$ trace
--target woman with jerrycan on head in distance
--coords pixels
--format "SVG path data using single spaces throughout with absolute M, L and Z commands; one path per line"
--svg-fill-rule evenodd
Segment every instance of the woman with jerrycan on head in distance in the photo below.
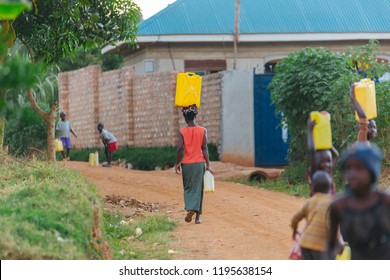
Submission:
M 187 213 L 185 220 L 188 223 L 192 221 L 192 217 L 196 214 L 195 223 L 200 225 L 202 222 L 201 216 L 202 212 L 203 196 L 204 185 L 203 178 L 206 170 L 213 172 L 210 166 L 209 159 L 209 154 L 207 144 L 207 130 L 203 127 L 196 125 L 195 120 L 197 113 L 198 115 L 196 104 L 182 109 L 183 115 L 188 127 L 181 128 L 178 134 L 178 144 L 176 158 L 175 170 L 177 174 L 182 173 L 183 180 L 184 196 L 185 209 Z M 181 162 L 180 161 L 184 151 L 184 156 Z

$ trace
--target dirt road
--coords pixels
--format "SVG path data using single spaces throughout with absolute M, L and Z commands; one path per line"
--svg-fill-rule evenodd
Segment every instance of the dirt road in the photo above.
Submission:
M 173 233 L 176 243 L 171 246 L 178 253 L 174 255 L 176 259 L 196 260 L 201 259 L 287 259 L 292 243 L 289 225 L 291 217 L 299 207 L 303 204 L 303 200 L 282 194 L 254 188 L 239 184 L 216 181 L 216 194 L 209 194 L 205 196 L 204 205 L 203 224 L 199 225 L 184 223 L 183 197 L 181 177 L 172 171 L 153 171 L 149 172 L 129 170 L 118 167 L 114 167 L 107 169 L 100 167 L 89 167 L 87 163 L 75 162 L 67 162 L 67 166 L 72 169 L 78 170 L 92 182 L 98 186 L 103 196 L 108 195 L 119 195 L 138 199 L 144 202 L 150 202 L 164 205 L 164 212 L 168 212 L 171 217 L 179 223 L 179 227 Z

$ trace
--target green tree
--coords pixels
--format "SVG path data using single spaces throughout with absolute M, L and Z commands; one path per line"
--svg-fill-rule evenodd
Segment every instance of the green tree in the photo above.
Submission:
M 336 86 L 343 88 L 353 79 L 353 73 L 346 67 L 347 61 L 345 56 L 335 54 L 328 50 L 323 48 L 316 49 L 310 48 L 305 49 L 291 54 L 276 65 L 275 75 L 270 85 L 272 101 L 276 105 L 277 113 L 283 112 L 284 120 L 287 124 L 291 135 L 290 146 L 290 154 L 291 160 L 302 160 L 306 159 L 307 153 L 306 142 L 307 136 L 306 125 L 308 117 L 311 111 L 329 111 L 331 105 L 335 100 L 344 99 L 345 91 L 335 90 Z M 338 85 L 339 81 L 341 77 L 348 82 Z M 333 112 L 330 112 L 333 118 L 334 120 Z
M 122 55 L 118 54 L 102 54 L 100 48 L 96 48 L 85 49 L 81 46 L 74 54 L 63 59 L 59 63 L 59 67 L 61 71 L 70 71 L 75 70 L 91 65 L 101 65 L 103 70 L 106 71 L 118 69 L 123 66 L 123 59 Z
M 13 62 L 7 59 L 7 48 L 14 42 L 14 33 L 12 27 L 11 29 L 9 20 L 13 20 L 24 10 L 30 8 L 30 3 L 24 0 L 0 0 L 0 7 L 1 30 L 0 35 L 0 151 L 2 151 L 4 136 L 5 121 L 6 101 L 6 95 L 8 89 L 20 86 L 20 81 L 25 78 L 30 79 L 24 76 L 24 70 L 28 70 L 29 65 L 19 60 L 13 61 Z M 16 71 L 20 70 L 23 72 L 12 73 L 9 71 Z
M 389 69 L 388 65 L 378 63 L 375 53 L 378 47 L 378 43 L 372 40 L 369 44 L 356 48 L 350 48 L 345 54 L 336 54 L 324 48 L 315 49 L 309 48 L 293 53 L 276 65 L 275 76 L 270 86 L 272 100 L 277 109 L 277 113 L 284 112 L 284 118 L 288 125 L 291 137 L 289 154 L 291 162 L 297 160 L 302 161 L 306 160 L 308 155 L 306 142 L 307 136 L 306 122 L 311 111 L 328 111 L 332 118 L 332 125 L 333 143 L 335 147 L 341 150 L 356 139 L 356 124 L 354 110 L 349 97 L 349 88 L 352 82 L 357 81 L 365 76 L 375 79 Z M 384 98 L 388 101 L 390 97 L 387 93 L 380 93 L 378 99 Z M 383 107 L 386 101 L 382 100 L 378 106 L 378 110 L 389 110 Z M 382 116 L 388 116 L 388 111 L 382 111 Z M 380 85 L 377 92 L 382 92 L 382 85 Z
M 378 132 L 376 141 L 381 148 L 384 152 L 385 156 L 385 164 L 390 167 L 390 145 L 389 147 L 390 139 L 390 120 L 389 116 L 390 112 L 390 81 L 386 81 L 376 85 L 376 92 L 377 108 L 378 116 L 376 120 L 377 126 L 377 130 Z
M 136 40 L 137 25 L 141 17 L 139 8 L 132 0 L 107 0 L 103 1 L 91 0 L 32 0 L 33 8 L 31 12 L 25 12 L 12 23 L 12 28 L 15 32 L 17 37 L 27 48 L 32 61 L 43 60 L 49 64 L 57 63 L 61 59 L 71 55 L 80 45 L 85 48 L 95 46 L 100 47 L 120 41 L 128 41 L 132 43 Z M 32 90 L 28 90 L 27 95 L 32 107 L 47 124 L 48 160 L 55 160 L 55 148 L 54 144 L 55 126 L 55 117 L 58 106 L 55 102 L 51 104 L 49 113 L 42 109 L 36 101 Z

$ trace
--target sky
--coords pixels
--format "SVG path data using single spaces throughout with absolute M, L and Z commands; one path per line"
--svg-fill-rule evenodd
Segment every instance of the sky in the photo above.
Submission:
M 146 19 L 150 17 L 165 8 L 170 4 L 176 1 L 177 0 L 133 0 L 141 9 L 142 10 L 143 18 Z

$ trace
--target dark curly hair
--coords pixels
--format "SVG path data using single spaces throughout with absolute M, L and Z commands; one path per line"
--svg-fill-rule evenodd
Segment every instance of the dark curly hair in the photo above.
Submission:
M 196 117 L 197 113 L 198 114 L 197 110 L 197 106 L 196 105 L 192 105 L 188 107 L 185 107 L 182 109 L 183 115 L 186 120 L 193 121 Z

